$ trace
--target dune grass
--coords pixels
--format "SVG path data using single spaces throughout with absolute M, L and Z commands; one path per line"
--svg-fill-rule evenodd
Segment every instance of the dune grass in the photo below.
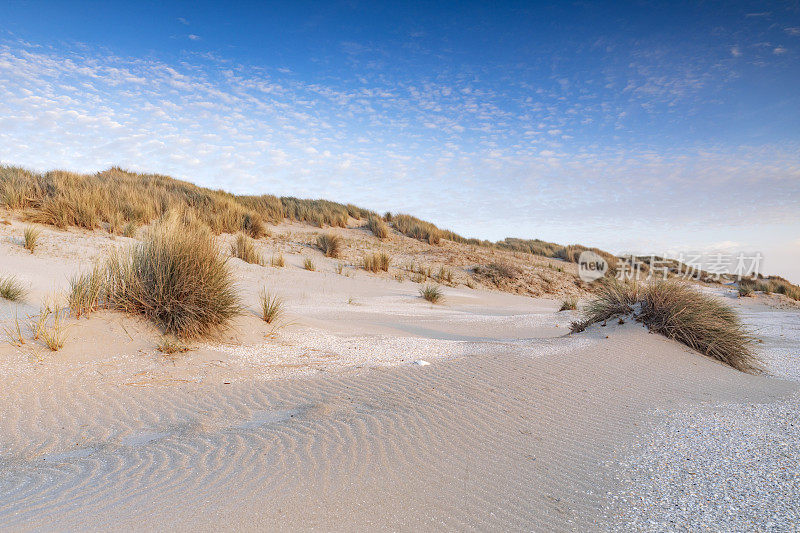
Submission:
M 228 264 L 222 257 L 210 233 L 202 226 L 187 226 L 175 217 L 170 217 L 152 228 L 143 242 L 124 252 L 113 253 L 107 265 L 107 292 L 110 306 L 115 309 L 145 316 L 159 325 L 167 332 L 182 338 L 205 336 L 224 326 L 242 310 Z
M 427 285 L 419 289 L 420 296 L 426 300 L 434 304 L 441 302 L 443 299 L 443 294 L 440 287 L 436 285 Z
M 32 226 L 27 226 L 24 230 L 24 235 L 23 244 L 24 248 L 33 253 L 37 246 L 39 237 L 42 231 Z
M 24 336 L 22 332 L 22 327 L 19 320 L 18 316 L 15 312 L 13 325 L 9 326 L 3 325 L 3 329 L 7 337 L 9 343 L 15 346 L 21 346 L 25 344 L 25 340 Z
M 67 336 L 67 328 L 63 322 L 64 311 L 57 305 L 52 308 L 52 323 L 48 327 L 45 322 L 38 334 L 46 346 L 52 351 L 58 351 L 64 346 Z
M 708 356 L 723 362 L 740 371 L 754 373 L 758 372 L 764 367 L 753 350 L 753 338 L 745 331 L 736 312 L 719 299 L 701 292 L 686 283 L 675 280 L 659 281 L 641 286 L 623 283 L 612 278 L 601 286 L 595 299 L 584 308 L 582 320 L 572 323 L 572 332 L 579 332 L 592 324 L 627 315 L 644 324 L 652 331 L 678 341 Z
M 368 229 L 379 239 L 386 239 L 389 235 L 389 229 L 387 224 L 380 218 L 376 216 L 371 216 L 368 218 L 367 225 Z
M 407 236 L 427 242 L 432 245 L 438 245 L 443 237 L 445 233 L 433 224 L 409 215 L 401 214 L 393 216 L 392 221 L 395 228 L 402 233 Z
M 93 267 L 91 271 L 75 275 L 69 280 L 70 288 L 67 298 L 67 304 L 72 314 L 76 318 L 83 316 L 87 316 L 101 307 L 101 299 L 105 289 L 106 271 L 104 267 L 98 263 Z
M 0 276 L 0 297 L 10 301 L 18 302 L 24 299 L 26 294 L 26 291 L 24 287 L 15 276 L 12 275 L 8 276 Z
M 363 260 L 363 266 L 365 270 L 375 273 L 382 271 L 388 271 L 391 261 L 390 256 L 383 252 L 366 255 Z
M 760 291 L 769 294 L 773 293 L 778 294 L 782 294 L 794 300 L 800 300 L 800 287 L 779 276 L 770 276 L 765 278 L 743 278 L 739 280 L 739 286 L 740 294 L 744 291 Z
M 250 237 L 243 233 L 239 233 L 235 242 L 231 243 L 230 248 L 231 255 L 248 263 L 259 265 L 263 265 L 263 258 L 256 248 L 255 241 Z
M 332 233 L 318 235 L 316 241 L 317 247 L 323 252 L 326 257 L 334 258 L 338 258 L 340 254 L 342 245 L 342 238 Z
M 316 269 L 315 263 L 314 263 L 312 259 L 308 258 L 305 258 L 304 261 L 303 268 L 308 271 L 315 271 Z
M 284 303 L 282 299 L 276 295 L 271 294 L 265 288 L 260 291 L 259 298 L 262 319 L 269 324 L 273 323 L 283 315 Z
M 576 310 L 577 308 L 577 304 L 578 302 L 576 297 L 570 297 L 563 300 L 559 311 Z
M 22 210 L 29 221 L 64 228 L 70 226 L 91 229 L 107 226 L 112 233 L 133 237 L 138 228 L 149 224 L 174 211 L 188 212 L 198 222 L 208 226 L 214 234 L 242 232 L 255 239 L 270 234 L 267 224 L 277 224 L 285 220 L 304 222 L 319 227 L 347 227 L 349 218 L 365 221 L 378 238 L 390 232 L 385 221 L 392 222 L 397 231 L 436 246 L 444 239 L 475 246 L 501 248 L 574 260 L 582 247 L 574 245 L 568 247 L 536 240 L 509 239 L 496 243 L 462 236 L 410 215 L 387 213 L 384 220 L 375 212 L 352 205 L 323 200 L 312 200 L 289 197 L 234 195 L 223 191 L 208 189 L 163 175 L 135 173 L 116 167 L 94 174 L 81 174 L 56 170 L 39 174 L 19 167 L 0 165 L 0 205 L 15 210 Z M 598 250 L 605 257 L 611 255 Z
M 278 256 L 274 255 L 271 257 L 270 265 L 274 267 L 280 268 L 285 267 L 285 259 L 282 253 L 277 255 Z

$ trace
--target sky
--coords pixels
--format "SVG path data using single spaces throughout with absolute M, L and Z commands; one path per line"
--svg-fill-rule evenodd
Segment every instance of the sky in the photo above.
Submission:
M 677 255 L 688 251 L 763 254 L 762 270 L 800 282 L 800 5 L 796 2 L 540 2 L 223 2 L 26 2 L 11 0 L 0 3 L 0 162 L 40 170 L 65 169 L 90 173 L 116 165 L 133 170 L 159 173 L 238 193 L 264 193 L 349 202 L 378 211 L 407 212 L 469 237 L 497 240 L 508 236 L 596 246 L 612 251 Z

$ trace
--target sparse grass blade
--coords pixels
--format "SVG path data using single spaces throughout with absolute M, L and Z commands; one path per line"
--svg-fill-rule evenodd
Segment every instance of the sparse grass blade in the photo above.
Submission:
M 26 290 L 16 277 L 17 276 L 0 276 L 0 297 L 10 301 L 18 302 L 24 299 L 26 294 Z
M 433 285 L 427 285 L 419 290 L 420 296 L 426 300 L 434 304 L 439 303 L 443 298 L 443 294 L 439 286 Z
M 52 313 L 53 318 L 52 325 L 44 327 L 40 334 L 41 337 L 46 346 L 52 351 L 58 351 L 63 347 L 67 337 L 67 328 L 63 323 L 63 311 L 56 306 Z
M 271 266 L 281 268 L 285 266 L 285 259 L 282 253 L 277 255 L 273 255 L 271 259 Z
M 262 313 L 262 319 L 266 322 L 270 324 L 274 322 L 283 315 L 284 303 L 280 297 L 271 294 L 264 289 L 263 288 L 259 295 L 260 304 Z
M 304 263 L 304 269 L 310 271 L 315 271 L 316 267 L 313 261 L 309 258 L 305 258 Z
M 577 298 L 573 297 L 570 297 L 563 300 L 559 311 L 576 310 L 577 308 Z
M 28 250 L 33 254 L 37 246 L 39 237 L 42 231 L 37 228 L 32 226 L 27 226 L 24 230 L 24 248 Z

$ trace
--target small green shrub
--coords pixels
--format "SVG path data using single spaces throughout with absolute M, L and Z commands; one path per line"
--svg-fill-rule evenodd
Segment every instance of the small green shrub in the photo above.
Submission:
M 427 285 L 424 287 L 420 288 L 420 296 L 426 300 L 434 304 L 439 303 L 443 298 L 443 294 L 439 286 L 433 285 Z

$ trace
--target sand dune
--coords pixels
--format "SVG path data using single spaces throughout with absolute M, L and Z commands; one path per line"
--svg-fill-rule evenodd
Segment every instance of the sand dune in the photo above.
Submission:
M 371 277 L 359 271 L 347 278 L 332 271 L 308 272 L 300 268 L 272 269 L 237 262 L 234 268 L 251 315 L 239 318 L 230 334 L 194 345 L 191 352 L 168 358 L 154 348 L 159 334 L 145 321 L 106 311 L 72 323 L 66 348 L 51 354 L 32 342 L 22 347 L 0 345 L 0 407 L 0 525 L 4 530 L 69 529 L 217 530 L 224 529 L 559 530 L 605 529 L 603 510 L 618 481 L 614 475 L 619 454 L 634 438 L 649 434 L 655 407 L 673 413 L 685 408 L 722 403 L 779 401 L 797 389 L 796 382 L 740 373 L 632 324 L 596 326 L 579 335 L 565 336 L 572 312 L 556 313 L 560 302 L 465 288 L 445 288 L 446 305 L 432 306 L 416 296 L 418 284 Z M 22 305 L 3 304 L 3 319 L 36 309 L 36 298 L 66 285 L 66 277 L 114 242 L 95 235 L 83 237 L 80 254 L 65 256 L 66 245 L 31 254 L 16 252 L 8 241 L 2 243 L 1 272 L 17 272 L 31 286 L 31 297 Z M 289 315 L 278 330 L 254 317 L 255 295 L 262 282 L 286 297 Z M 432 362 L 427 366 L 411 365 L 417 358 Z

